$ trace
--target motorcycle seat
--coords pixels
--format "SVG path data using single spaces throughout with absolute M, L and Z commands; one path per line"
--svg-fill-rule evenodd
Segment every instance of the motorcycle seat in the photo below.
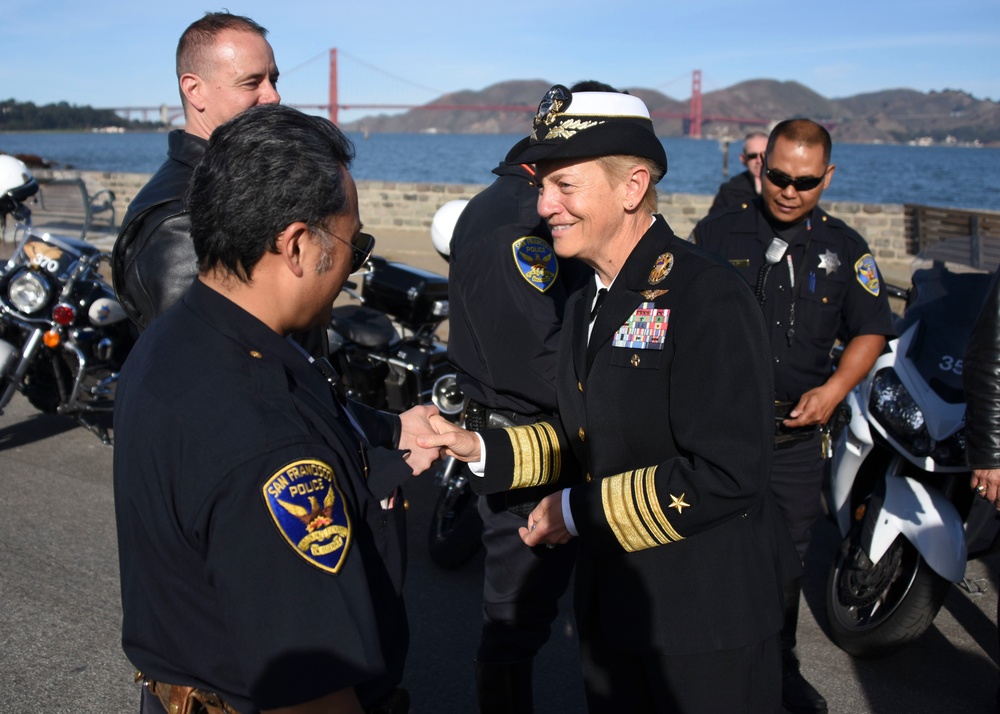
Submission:
M 390 320 L 385 314 L 373 309 L 358 305 L 347 305 L 333 308 L 331 324 L 334 330 L 348 338 L 352 342 L 369 349 L 378 349 L 388 346 L 398 336 Z

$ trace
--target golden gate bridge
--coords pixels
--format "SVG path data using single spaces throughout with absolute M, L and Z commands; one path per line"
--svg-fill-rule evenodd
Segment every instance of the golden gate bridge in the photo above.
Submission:
M 537 105 L 509 105 L 428 103 L 419 105 L 409 104 L 377 104 L 344 102 L 340 99 L 338 85 L 338 48 L 330 48 L 329 53 L 329 77 L 328 100 L 326 104 L 288 104 L 296 109 L 324 111 L 333 124 L 338 124 L 339 111 L 344 110 L 375 110 L 468 111 L 508 112 L 536 112 Z M 694 70 L 692 74 L 691 95 L 688 112 L 650 110 L 651 118 L 678 118 L 684 120 L 686 135 L 692 138 L 702 138 L 703 123 L 716 122 L 766 126 L 768 121 L 757 118 L 705 115 L 702 110 L 701 70 Z M 122 107 L 110 109 L 130 120 L 133 113 L 141 114 L 143 121 L 148 121 L 151 115 L 159 118 L 161 122 L 168 125 L 184 115 L 181 106 L 161 105 L 157 107 Z

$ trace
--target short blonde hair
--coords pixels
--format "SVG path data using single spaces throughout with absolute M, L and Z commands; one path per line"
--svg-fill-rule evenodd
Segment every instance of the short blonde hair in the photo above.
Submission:
M 654 161 L 642 157 L 626 155 L 601 156 L 596 159 L 607 175 L 612 181 L 625 179 L 629 171 L 637 165 L 642 165 L 647 169 L 650 175 L 650 182 L 644 195 L 640 202 L 640 207 L 652 213 L 657 212 L 657 197 L 656 185 L 662 178 L 664 173 Z

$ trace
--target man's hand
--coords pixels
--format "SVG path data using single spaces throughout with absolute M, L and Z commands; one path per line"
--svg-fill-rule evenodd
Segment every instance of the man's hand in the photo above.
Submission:
M 816 424 L 824 424 L 828 421 L 834 410 L 843 398 L 839 396 L 839 390 L 834 390 L 825 384 L 808 391 L 803 394 L 794 408 L 790 411 L 790 418 L 784 419 L 783 424 L 788 427 L 801 427 Z
M 476 462 L 481 459 L 479 438 L 475 433 L 468 431 L 438 415 L 430 418 L 430 424 L 436 433 L 431 436 L 421 436 L 418 440 L 418 444 L 424 448 L 444 449 L 444 455 L 453 457 L 464 462 Z
M 519 528 L 519 534 L 526 545 L 531 546 L 542 544 L 554 545 L 567 543 L 572 537 L 565 524 L 562 511 L 562 492 L 558 491 L 545 497 L 529 514 L 527 526 Z
M 996 469 L 973 469 L 972 476 L 970 482 L 970 486 L 980 496 L 991 503 L 1000 511 L 1000 468 Z M 979 491 L 980 486 L 985 490 Z
M 430 420 L 434 418 L 440 418 L 437 407 L 428 405 L 414 407 L 400 415 L 401 425 L 401 431 L 398 448 L 410 452 L 405 458 L 407 463 L 411 468 L 415 476 L 422 473 L 441 457 L 440 449 L 433 447 L 428 448 L 420 445 L 419 437 L 423 435 L 436 434 Z

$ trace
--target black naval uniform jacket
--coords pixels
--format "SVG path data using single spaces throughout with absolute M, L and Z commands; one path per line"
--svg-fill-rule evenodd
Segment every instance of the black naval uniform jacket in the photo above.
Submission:
M 112 278 L 117 297 L 132 321 L 142 328 L 180 299 L 198 273 L 196 256 L 190 236 L 190 217 L 187 211 L 186 194 L 193 171 L 204 154 L 207 144 L 205 140 L 181 130 L 173 130 L 168 136 L 168 158 L 130 203 L 114 246 L 112 257 Z
M 366 708 L 385 696 L 401 679 L 409 636 L 401 592 L 405 563 L 403 498 L 386 510 L 380 502 L 411 475 L 401 457 L 393 476 L 383 467 L 379 484 L 367 479 L 360 438 L 320 372 L 293 344 L 198 280 L 178 303 L 141 335 L 122 372 L 115 403 L 114 482 L 123 610 L 122 643 L 127 658 L 149 678 L 169 684 L 193 685 L 216 693 L 243 714 L 305 702 L 353 685 Z
M 450 305 L 448 355 L 458 374 L 459 385 L 469 398 L 488 408 L 529 416 L 553 414 L 556 406 L 555 387 L 559 333 L 568 294 L 585 282 L 591 271 L 577 261 L 558 260 L 553 251 L 551 235 L 536 211 L 538 189 L 525 166 L 502 164 L 493 171 L 498 177 L 493 184 L 472 199 L 457 222 L 451 242 L 449 258 L 449 301 Z M 538 278 L 528 271 L 533 260 L 538 267 Z
M 769 270 L 764 288 L 766 298 L 763 307 L 772 354 L 776 401 L 797 401 L 803 393 L 824 383 L 830 376 L 833 366 L 831 350 L 837 338 L 846 343 L 858 335 L 878 334 L 890 337 L 895 335 L 892 313 L 876 264 L 864 239 L 842 221 L 831 216 L 817 206 L 794 238 L 780 261 Z M 692 235 L 696 243 L 728 260 L 739 269 L 750 286 L 754 286 L 767 249 L 775 233 L 763 216 L 762 201 L 757 200 L 704 219 L 696 225 Z M 791 272 L 788 266 L 788 255 L 792 258 Z
M 568 303 L 560 348 L 561 369 L 557 381 L 559 419 L 533 425 L 485 432 L 486 468 L 473 485 L 484 492 L 527 486 L 536 481 L 559 483 L 561 461 L 571 452 L 584 466 L 587 482 L 571 485 L 570 506 L 580 540 L 576 608 L 582 627 L 600 627 L 603 638 L 633 652 L 698 653 L 744 646 L 777 634 L 782 618 L 782 582 L 798 571 L 797 556 L 767 488 L 773 440 L 772 382 L 767 342 L 760 310 L 742 278 L 730 266 L 676 236 L 659 215 L 619 272 L 596 318 L 588 347 L 587 330 L 595 286 L 575 294 Z M 649 322 L 659 322 L 660 338 L 638 335 L 630 340 L 620 334 L 642 310 Z

